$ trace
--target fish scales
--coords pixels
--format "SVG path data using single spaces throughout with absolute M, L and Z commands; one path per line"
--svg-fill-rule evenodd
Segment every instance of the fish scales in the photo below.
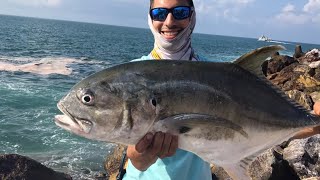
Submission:
M 125 71 L 120 80 L 121 82 L 126 81 L 130 83 L 137 83 L 142 82 L 141 85 L 146 85 L 156 94 L 160 94 L 164 89 L 167 93 L 166 97 L 184 99 L 184 102 L 179 101 L 179 106 L 199 105 L 195 112 L 200 112 L 207 107 L 214 104 L 214 108 L 209 108 L 205 114 L 215 114 L 220 112 L 224 114 L 235 107 L 228 108 L 228 104 L 234 105 L 237 103 L 239 114 L 243 114 L 248 117 L 255 117 L 259 114 L 272 114 L 274 118 L 254 118 L 265 123 L 287 126 L 288 125 L 295 126 L 297 122 L 304 124 L 313 119 L 302 110 L 298 109 L 262 80 L 241 68 L 241 67 L 231 63 L 199 62 L 192 62 L 188 63 L 179 61 L 175 62 L 162 61 L 160 62 L 146 61 L 144 62 L 138 62 L 134 64 L 127 64 L 122 69 L 130 69 L 130 71 Z M 286 121 L 277 121 L 281 118 L 286 118 Z M 123 67 L 115 67 L 114 71 L 120 71 L 117 69 Z M 164 74 L 158 72 L 168 72 Z M 170 106 L 175 108 L 177 106 Z M 103 74 L 106 72 L 100 72 Z M 205 101 L 202 99 L 208 99 Z

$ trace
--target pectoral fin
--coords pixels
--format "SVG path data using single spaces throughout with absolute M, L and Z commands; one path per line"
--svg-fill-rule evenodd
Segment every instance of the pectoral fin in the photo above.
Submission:
M 219 117 L 210 115 L 200 114 L 181 114 L 179 115 L 171 116 L 161 120 L 161 123 L 175 132 L 179 134 L 186 134 L 194 136 L 205 136 L 209 139 L 216 139 L 225 138 L 228 136 L 232 135 L 236 132 L 242 135 L 243 137 L 248 138 L 248 134 L 244 131 L 242 127 L 226 119 Z

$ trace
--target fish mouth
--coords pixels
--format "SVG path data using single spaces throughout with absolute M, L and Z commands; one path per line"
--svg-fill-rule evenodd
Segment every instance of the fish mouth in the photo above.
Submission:
M 59 103 L 58 104 L 58 109 L 65 115 L 56 115 L 55 118 L 55 123 L 60 127 L 69 131 L 74 132 L 78 134 L 81 134 L 86 133 L 86 134 L 90 133 L 91 130 L 93 126 L 93 123 L 90 121 L 86 119 L 80 118 L 75 117 L 69 113 L 65 107 Z

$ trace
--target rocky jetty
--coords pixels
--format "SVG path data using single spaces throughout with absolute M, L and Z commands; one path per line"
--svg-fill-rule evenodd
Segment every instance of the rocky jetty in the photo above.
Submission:
M 301 46 L 297 46 L 293 57 L 277 54 L 275 54 L 268 62 L 267 60 L 263 66 L 263 71 L 268 80 L 279 88 L 300 105 L 311 111 L 315 102 L 320 100 L 320 49 L 312 49 L 305 53 L 302 50 Z M 284 143 L 267 151 L 254 160 L 249 169 L 249 173 L 253 179 L 288 179 L 292 180 L 301 179 L 320 179 L 320 161 L 319 157 L 320 153 L 320 135 L 316 135 L 305 139 L 294 140 L 289 143 Z
M 320 50 L 316 49 L 313 49 L 304 54 L 301 49 L 301 46 L 297 46 L 293 57 L 285 55 L 276 54 L 269 60 L 264 63 L 262 67 L 263 72 L 267 79 L 284 92 L 291 98 L 307 109 L 312 110 L 314 102 L 320 100 Z
M 18 179 L 29 180 L 72 180 L 71 176 L 68 175 L 63 173 L 57 172 L 51 169 L 46 167 L 40 163 L 34 160 L 27 157 L 15 154 L 8 154 L 4 155 L 0 155 L 0 179 L 5 180 L 14 180 Z

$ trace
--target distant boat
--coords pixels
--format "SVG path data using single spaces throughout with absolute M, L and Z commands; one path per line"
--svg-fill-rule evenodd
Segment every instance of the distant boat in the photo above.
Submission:
M 257 41 L 263 41 L 268 42 L 272 40 L 272 39 L 267 37 L 264 35 L 263 35 L 257 39 L 259 40 Z

